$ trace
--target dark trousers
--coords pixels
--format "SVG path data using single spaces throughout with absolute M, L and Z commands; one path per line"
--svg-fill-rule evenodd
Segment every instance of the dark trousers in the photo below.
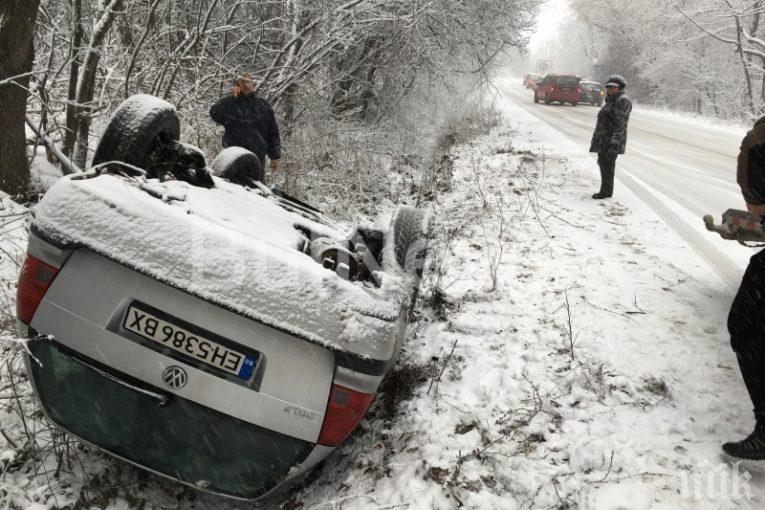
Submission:
M 731 337 L 731 345 L 736 354 L 743 378 L 753 404 L 758 421 L 765 419 L 765 249 L 752 257 L 743 277 L 741 284 L 731 307 L 728 319 L 728 327 Z
M 600 193 L 609 197 L 613 195 L 614 180 L 615 172 L 615 165 L 618 154 L 614 154 L 598 153 L 598 165 L 600 169 L 601 177 L 601 184 Z

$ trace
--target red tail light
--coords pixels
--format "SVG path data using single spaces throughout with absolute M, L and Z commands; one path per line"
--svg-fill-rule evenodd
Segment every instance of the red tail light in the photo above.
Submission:
M 348 437 L 358 424 L 376 395 L 358 392 L 335 384 L 331 390 L 326 413 L 319 438 L 317 442 L 325 446 L 335 446 L 341 443 Z
M 577 88 L 576 91 L 576 93 L 581 93 L 581 89 L 579 88 Z
M 21 270 L 17 290 L 17 317 L 26 324 L 30 324 L 36 310 L 38 306 L 59 270 L 51 265 L 45 263 L 31 255 L 27 255 Z

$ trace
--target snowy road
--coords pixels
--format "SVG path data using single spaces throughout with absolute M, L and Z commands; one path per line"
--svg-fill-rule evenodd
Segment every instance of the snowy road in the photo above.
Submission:
M 728 208 L 744 209 L 745 205 L 736 182 L 736 160 L 743 131 L 717 126 L 694 120 L 635 108 L 630 119 L 627 154 L 618 159 L 616 194 L 620 185 L 626 186 L 651 207 L 657 215 L 682 237 L 722 278 L 731 287 L 737 287 L 744 268 L 752 253 L 750 249 L 716 238 L 704 230 L 701 218 L 704 214 L 712 214 L 719 221 L 720 214 Z M 570 141 L 581 147 L 584 153 L 588 150 L 598 111 L 598 107 L 582 105 L 575 108 L 570 106 L 534 104 L 532 91 L 524 88 L 516 80 L 502 83 L 499 88 L 507 100 L 517 104 L 556 129 Z M 593 192 L 597 190 L 598 182 L 593 182 Z

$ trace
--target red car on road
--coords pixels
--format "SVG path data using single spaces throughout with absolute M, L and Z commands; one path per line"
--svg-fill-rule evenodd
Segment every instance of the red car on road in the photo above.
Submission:
M 582 91 L 580 84 L 580 77 L 573 75 L 565 75 L 549 74 L 537 83 L 534 93 L 534 102 L 538 103 L 543 100 L 547 104 L 554 102 L 558 102 L 562 104 L 568 102 L 577 107 Z

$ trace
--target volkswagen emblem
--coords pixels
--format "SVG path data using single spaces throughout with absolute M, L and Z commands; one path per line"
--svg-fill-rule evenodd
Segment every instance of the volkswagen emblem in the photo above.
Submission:
M 180 389 L 185 386 L 188 378 L 185 370 L 178 366 L 169 366 L 162 372 L 162 379 L 167 386 L 172 389 Z

